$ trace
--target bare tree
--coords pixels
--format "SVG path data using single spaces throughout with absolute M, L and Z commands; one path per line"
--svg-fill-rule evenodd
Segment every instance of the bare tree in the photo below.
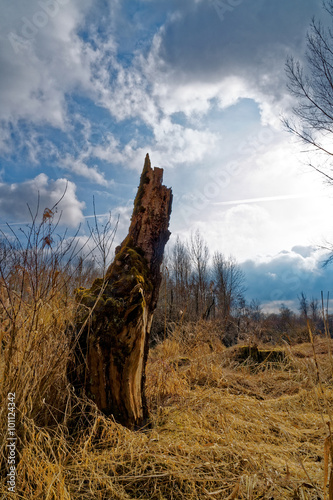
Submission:
M 257 299 L 252 299 L 250 304 L 249 305 L 249 311 L 250 317 L 253 322 L 258 323 L 262 320 L 263 314 L 260 301 Z
M 302 296 L 298 297 L 299 303 L 299 310 L 301 315 L 301 317 L 302 315 L 307 322 L 308 317 L 309 307 L 309 303 L 305 293 L 301 291 L 301 295 Z
M 318 315 L 319 309 L 319 301 L 313 297 L 312 298 L 310 302 L 309 307 L 311 314 L 311 319 L 314 325 L 318 322 L 319 318 L 319 313 Z
M 113 247 L 114 239 L 116 234 L 119 221 L 119 214 L 115 224 L 113 226 L 112 223 L 111 213 L 110 211 L 104 223 L 105 224 L 99 224 L 98 217 L 96 214 L 95 200 L 93 196 L 94 225 L 93 227 L 90 226 L 88 221 L 88 226 L 90 231 L 90 235 L 92 239 L 98 254 L 96 257 L 97 263 L 102 270 L 104 279 L 107 268 L 110 263 L 109 261 L 111 250 Z
M 172 250 L 170 267 L 171 269 L 171 274 L 174 284 L 174 301 L 180 311 L 184 311 L 188 307 L 189 301 L 189 293 L 191 273 L 191 261 L 188 248 L 180 239 L 178 235 L 176 241 L 176 242 Z
M 201 235 L 199 229 L 196 232 L 191 234 L 189 245 L 189 252 L 193 267 L 192 279 L 193 281 L 193 286 L 195 297 L 195 311 L 197 317 L 204 312 L 209 284 L 208 281 L 208 273 L 209 251 L 208 247 Z
M 226 327 L 233 309 L 242 303 L 243 299 L 245 277 L 243 272 L 231 256 L 227 260 L 221 252 L 216 252 L 213 257 L 213 271 L 216 289 L 217 301 L 217 309 Z
M 290 92 L 296 99 L 296 104 L 293 108 L 295 120 L 284 119 L 285 124 L 289 130 L 305 143 L 315 150 L 323 153 L 329 157 L 333 156 L 333 149 L 331 145 L 331 135 L 333 131 L 333 30 L 329 27 L 325 27 L 319 22 L 313 19 L 307 35 L 306 68 L 298 61 L 290 56 L 286 63 L 286 72 L 288 79 L 288 87 Z M 323 175 L 332 183 L 333 177 L 331 166 L 315 165 L 311 163 L 312 167 Z M 329 16 L 329 20 L 333 23 L 333 0 L 323 1 L 323 7 Z

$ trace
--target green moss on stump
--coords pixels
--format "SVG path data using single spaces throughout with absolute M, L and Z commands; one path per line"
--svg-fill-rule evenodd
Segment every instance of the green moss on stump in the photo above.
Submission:
M 117 335 L 125 324 L 129 324 L 136 321 L 146 304 L 145 297 L 152 293 L 153 287 L 149 277 L 150 272 L 146 261 L 140 249 L 133 247 L 130 238 L 118 252 L 113 263 L 108 270 L 105 281 L 99 278 L 94 281 L 90 289 L 80 288 L 76 289 L 76 297 L 80 304 L 78 325 L 82 325 L 91 313 L 90 324 L 90 340 L 96 339 L 108 341 L 112 338 L 116 341 Z

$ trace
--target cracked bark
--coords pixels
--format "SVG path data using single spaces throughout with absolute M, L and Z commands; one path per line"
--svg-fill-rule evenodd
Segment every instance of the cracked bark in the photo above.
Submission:
M 97 278 L 90 289 L 77 289 L 77 297 L 80 302 L 79 316 L 77 324 L 78 329 L 89 319 L 80 338 L 75 354 L 75 386 L 83 389 L 86 393 L 106 415 L 113 415 L 117 421 L 130 428 L 139 428 L 146 424 L 148 417 L 148 411 L 145 396 L 145 370 L 148 354 L 148 342 L 153 313 L 156 307 L 161 279 L 160 266 L 163 260 L 164 248 L 170 236 L 168 229 L 172 202 L 172 192 L 162 184 L 163 168 L 152 168 L 147 154 L 141 176 L 128 234 L 116 251 L 115 259 L 107 271 L 105 281 Z

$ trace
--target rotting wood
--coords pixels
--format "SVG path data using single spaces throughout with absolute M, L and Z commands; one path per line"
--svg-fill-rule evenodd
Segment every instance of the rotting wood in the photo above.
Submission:
M 165 247 L 170 235 L 168 228 L 170 219 L 172 200 L 172 190 L 162 185 L 163 169 L 152 167 L 147 153 L 136 197 L 128 235 L 116 250 L 115 259 L 107 271 L 105 280 L 96 279 L 90 289 L 81 288 L 77 290 L 77 297 L 81 305 L 77 326 L 79 330 L 86 321 L 75 354 L 75 387 L 84 388 L 86 395 L 95 401 L 98 407 L 107 415 L 113 415 L 117 421 L 130 428 L 139 428 L 147 423 L 148 413 L 145 395 L 145 370 L 148 354 L 148 340 L 154 310 L 156 306 L 161 280 L 160 268 Z

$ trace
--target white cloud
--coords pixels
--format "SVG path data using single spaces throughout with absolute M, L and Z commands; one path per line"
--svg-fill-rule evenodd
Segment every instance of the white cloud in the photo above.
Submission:
M 140 142 L 136 139 L 132 139 L 122 148 L 119 141 L 111 134 L 107 134 L 104 142 L 95 146 L 91 147 L 89 154 L 93 157 L 112 163 L 117 163 L 135 169 L 141 169 L 141 161 L 138 163 L 138 158 L 143 159 L 148 151 L 154 164 L 167 168 L 186 163 L 193 163 L 202 161 L 206 154 L 215 146 L 217 139 L 217 135 L 207 130 L 198 130 L 173 123 L 169 118 L 163 118 L 153 125 L 153 138 L 147 141 L 146 146 L 141 146 Z
M 11 136 L 9 124 L 3 121 L 1 122 L 0 123 L 0 153 L 2 154 L 6 154 L 10 152 L 11 148 Z
M 325 221 L 321 214 L 331 211 L 331 203 L 318 197 L 322 186 L 310 176 L 300 176 L 297 171 L 299 160 L 280 131 L 279 111 L 290 107 L 285 87 L 283 68 L 286 46 L 300 49 L 300 41 L 295 42 L 295 27 L 287 16 L 289 8 L 296 19 L 297 7 L 288 7 L 282 18 L 287 25 L 286 37 L 282 37 L 283 30 L 273 25 L 271 30 L 258 24 L 257 12 L 264 16 L 267 2 L 259 1 L 254 7 L 244 2 L 222 25 L 212 6 L 204 2 L 179 2 L 177 15 L 171 16 L 154 37 L 150 49 L 136 48 L 129 62 L 122 62 L 113 34 L 122 2 L 109 2 L 111 17 L 99 21 L 112 25 L 108 37 L 102 37 L 93 24 L 86 26 L 93 0 L 71 0 L 63 5 L 54 17 L 50 16 L 46 26 L 38 30 L 16 53 L 5 34 L 0 40 L 4 49 L 1 53 L 0 106 L 3 122 L 17 122 L 22 118 L 31 123 L 47 123 L 62 129 L 75 140 L 74 121 L 82 120 L 84 142 L 68 153 L 47 149 L 57 158 L 59 167 L 102 186 L 109 186 L 101 167 L 93 166 L 95 160 L 140 170 L 146 151 L 150 153 L 153 164 L 170 169 L 182 165 L 194 167 L 180 175 L 173 174 L 175 198 L 181 197 L 180 207 L 175 204 L 176 231 L 188 230 L 190 225 L 200 225 L 212 246 L 224 248 L 239 259 L 268 252 L 275 253 L 278 248 L 311 243 L 309 239 L 325 234 Z M 242 122 L 234 125 L 234 137 L 219 128 L 223 123 L 223 113 L 244 98 L 250 99 L 258 103 L 262 124 L 256 119 L 254 132 L 271 132 L 267 141 L 255 137 L 241 146 L 237 143 Z M 93 143 L 89 113 L 84 117 L 70 115 L 67 98 L 74 93 L 90 97 L 92 104 L 106 108 L 121 132 L 108 133 L 99 143 Z M 22 35 L 22 16 L 31 21 L 41 7 L 37 0 L 29 2 L 19 0 L 6 9 L 7 17 L 1 21 L 4 34 L 9 31 Z M 218 202 L 289 195 L 314 192 L 313 199 L 304 199 L 297 206 L 290 200 L 268 205 L 263 202 L 230 207 L 217 206 Z M 187 220 L 182 220 L 182 209 L 188 202 L 191 209 L 191 176 L 196 183 L 196 188 L 207 201 L 201 203 L 200 209 L 190 212 Z M 218 192 L 211 196 L 211 185 L 226 168 L 226 160 L 232 157 L 240 164 L 237 172 L 228 172 L 228 184 L 220 185 Z M 30 163 L 37 163 L 46 150 L 32 132 L 31 138 L 25 137 Z M 131 120 L 131 130 L 137 128 L 132 137 L 123 133 L 123 120 Z M 0 141 L 0 149 L 8 151 L 9 128 Z M 91 42 L 78 35 L 80 28 L 88 30 Z M 209 118 L 211 113 L 221 114 L 213 128 Z M 305 15 L 302 10 L 300 30 L 305 26 Z M 182 113 L 181 123 L 176 123 L 175 113 Z M 182 185 L 186 185 L 187 191 L 182 199 Z M 307 13 L 312 9 L 310 2 L 306 7 Z M 143 123 L 147 132 L 139 132 Z
M 83 26 L 92 3 L 88 0 L 80 3 L 74 0 L 59 6 L 57 14 L 49 17 L 46 26 L 39 28 L 30 39 L 24 39 L 23 47 L 15 53 L 7 37 L 3 36 L 1 41 L 4 48 L 2 58 L 3 76 L 0 80 L 0 96 L 0 107 L 3 119 L 14 122 L 22 118 L 29 120 L 33 123 L 48 123 L 56 127 L 69 130 L 71 126 L 65 95 L 75 91 L 86 94 L 98 105 L 106 108 L 117 122 L 127 119 L 139 119 L 151 129 L 153 137 L 145 145 L 131 137 L 124 147 L 115 139 L 90 149 L 91 154 L 103 160 L 113 161 L 136 168 L 138 156 L 143 156 L 148 149 L 157 163 L 164 166 L 200 162 L 216 146 L 217 136 L 205 126 L 204 118 L 211 108 L 214 99 L 222 109 L 235 104 L 240 98 L 247 97 L 256 100 L 261 107 L 263 122 L 277 124 L 278 108 L 274 100 L 274 88 L 265 93 L 252 77 L 248 79 L 233 73 L 229 66 L 223 75 L 220 68 L 215 68 L 218 78 L 211 78 L 211 71 L 204 77 L 206 64 L 204 60 L 201 78 L 190 78 L 185 69 L 174 68 L 163 55 L 169 48 L 168 29 L 178 29 L 180 23 L 186 18 L 184 9 L 189 9 L 190 16 L 200 15 L 200 10 L 194 9 L 187 3 L 180 5 L 178 14 L 169 17 L 166 23 L 154 37 L 150 50 L 145 56 L 138 49 L 130 65 L 123 66 L 117 59 L 117 46 L 111 34 L 107 39 L 101 39 L 93 25 L 89 26 L 93 43 L 86 42 L 76 34 L 79 28 Z M 6 29 L 21 36 L 26 24 L 18 14 L 31 23 L 41 8 L 37 1 L 32 1 L 29 7 L 21 0 L 16 9 L 12 8 L 7 10 Z M 69 161 L 65 158 L 62 164 L 67 167 L 71 161 L 75 172 L 99 183 L 105 183 L 102 173 L 88 167 L 80 157 Z M 172 122 L 172 114 L 182 112 L 192 124 L 180 125 Z M 118 3 L 113 9 L 111 23 L 115 23 L 120 9 Z M 37 161 L 38 145 L 32 149 L 32 162 Z M 267 88 L 275 80 L 262 77 Z M 89 145 L 89 124 L 85 140 Z M 212 7 L 209 14 L 215 15 Z
M 0 38 L 2 75 L 0 79 L 0 106 L 2 119 L 14 123 L 23 118 L 35 123 L 47 123 L 63 130 L 67 124 L 66 94 L 78 88 L 86 92 L 92 92 L 94 87 L 93 82 L 94 67 L 101 57 L 100 50 L 84 42 L 77 34 L 77 30 L 82 26 L 89 8 L 92 4 L 91 0 L 65 2 L 58 0 L 54 0 L 53 4 L 58 6 L 56 15 L 49 15 L 41 6 L 49 2 L 33 0 L 29 3 L 19 0 L 6 8 L 6 14 L 0 22 L 2 34 Z M 113 45 L 111 40 L 103 50 L 111 50 Z
M 59 159 L 59 165 L 60 167 L 70 171 L 70 172 L 85 178 L 89 180 L 94 183 L 105 186 L 110 186 L 110 181 L 105 180 L 104 174 L 99 172 L 97 166 L 90 167 L 85 163 L 85 159 L 90 155 L 86 153 L 83 153 L 76 157 L 70 154 L 66 154 L 63 158 Z
M 4 222 L 9 222 L 18 220 L 22 223 L 31 222 L 28 207 L 35 215 L 39 201 L 39 215 L 42 216 L 44 209 L 47 208 L 52 209 L 53 206 L 59 202 L 57 209 L 59 215 L 61 212 L 61 224 L 74 227 L 84 220 L 82 211 L 85 207 L 85 203 L 78 201 L 76 194 L 76 187 L 74 183 L 65 179 L 50 180 L 45 174 L 41 174 L 33 179 L 25 182 L 10 184 L 0 183 L 0 216 Z
M 212 251 L 221 251 L 225 254 L 234 256 L 237 260 L 241 261 L 251 256 L 255 258 L 269 247 L 269 238 L 274 235 L 274 231 L 277 227 L 272 227 L 272 222 L 270 214 L 264 207 L 254 204 L 241 204 L 225 210 L 215 210 L 210 212 L 209 225 L 205 220 L 206 214 L 200 218 L 198 223 L 191 225 L 191 228 L 198 227 L 208 242 L 209 246 Z M 265 242 L 265 247 L 262 243 Z

